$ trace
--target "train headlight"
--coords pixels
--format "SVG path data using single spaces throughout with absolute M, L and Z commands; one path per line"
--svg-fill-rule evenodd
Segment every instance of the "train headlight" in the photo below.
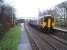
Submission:
M 43 29 L 46 25 L 46 22 L 43 22 Z
M 46 26 L 46 22 L 44 22 L 43 25 Z

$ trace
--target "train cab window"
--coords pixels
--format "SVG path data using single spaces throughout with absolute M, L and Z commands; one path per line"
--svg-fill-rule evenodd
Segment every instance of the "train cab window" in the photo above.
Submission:
M 43 22 L 43 18 L 41 18 L 40 21 Z
M 47 17 L 44 17 L 44 21 L 48 20 L 47 19 Z

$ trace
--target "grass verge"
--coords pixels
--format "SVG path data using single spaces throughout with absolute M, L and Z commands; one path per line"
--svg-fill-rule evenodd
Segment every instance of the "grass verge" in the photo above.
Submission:
M 20 34 L 21 31 L 19 26 L 15 26 L 15 27 L 10 29 L 5 35 L 4 37 L 0 42 L 0 50 L 17 50 L 19 40 Z

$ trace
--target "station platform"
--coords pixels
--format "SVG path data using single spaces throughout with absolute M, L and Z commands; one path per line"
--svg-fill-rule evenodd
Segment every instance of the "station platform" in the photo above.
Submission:
M 65 27 L 55 27 L 53 28 L 61 31 L 67 32 L 67 28 Z
M 21 31 L 19 43 L 18 48 L 18 50 L 32 50 L 32 47 L 30 43 L 29 38 L 26 31 L 24 27 L 24 23 L 22 23 L 21 26 Z

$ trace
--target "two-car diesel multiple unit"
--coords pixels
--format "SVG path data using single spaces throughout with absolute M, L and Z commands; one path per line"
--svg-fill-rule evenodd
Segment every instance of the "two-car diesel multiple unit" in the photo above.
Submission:
M 49 30 L 53 30 L 55 23 L 54 22 L 54 18 L 50 15 L 44 15 L 46 16 L 42 16 L 38 21 L 41 28 L 42 29 L 48 31 Z
M 38 20 L 37 20 L 33 22 L 30 22 L 34 25 L 37 25 L 37 27 L 44 31 L 49 31 L 54 29 L 55 21 L 54 23 L 54 18 L 50 15 L 46 15 L 39 17 Z

